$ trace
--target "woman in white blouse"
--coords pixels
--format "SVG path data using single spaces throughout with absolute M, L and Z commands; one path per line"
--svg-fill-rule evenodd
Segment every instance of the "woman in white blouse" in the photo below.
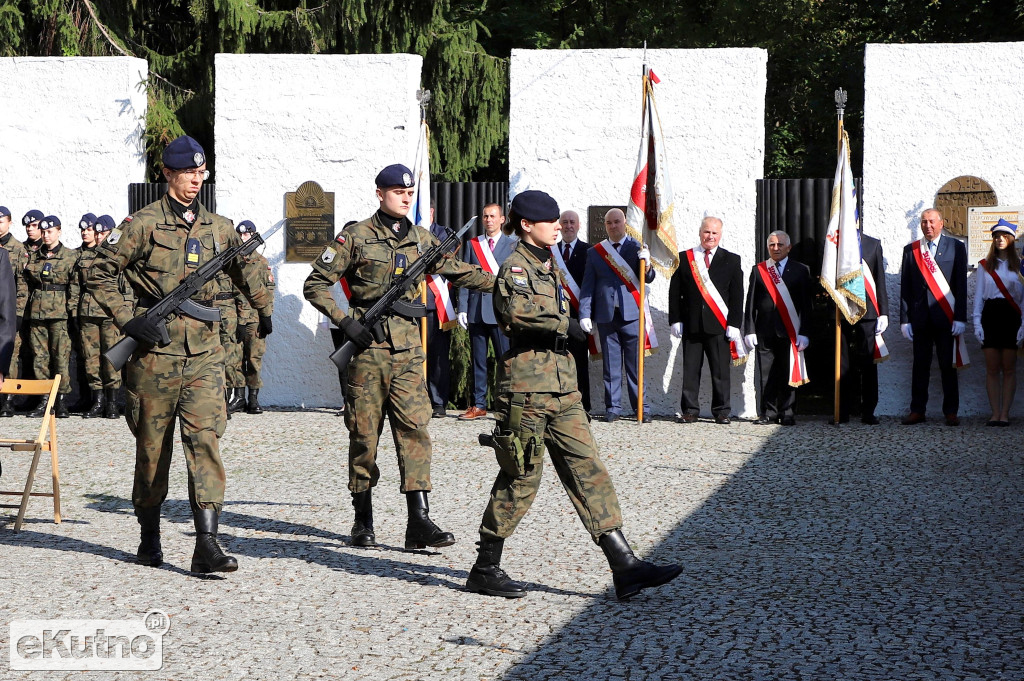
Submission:
M 987 257 L 979 263 L 975 279 L 976 284 L 973 313 L 974 333 L 981 342 L 986 362 L 986 386 L 992 414 L 987 426 L 1008 426 L 1010 409 L 1016 388 L 1015 370 L 1018 346 L 1024 341 L 1021 310 L 1024 305 L 1024 288 L 1020 267 L 1021 260 L 1014 245 L 1017 226 L 1001 219 L 992 229 L 992 243 Z

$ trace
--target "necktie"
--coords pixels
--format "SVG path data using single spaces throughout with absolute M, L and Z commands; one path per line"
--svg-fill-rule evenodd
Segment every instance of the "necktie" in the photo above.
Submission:
M 621 244 L 619 243 L 614 243 L 613 245 L 614 249 L 618 252 L 620 248 Z
M 494 239 L 492 238 L 488 238 L 489 249 L 492 251 L 494 250 Z
M 929 251 L 932 257 L 934 258 L 936 249 L 936 243 L 933 241 L 929 241 L 928 244 Z
M 567 262 L 569 258 L 571 253 L 570 248 L 568 244 L 563 244 L 563 260 Z
M 705 250 L 704 253 L 704 259 L 706 268 L 710 268 L 710 256 L 709 251 Z

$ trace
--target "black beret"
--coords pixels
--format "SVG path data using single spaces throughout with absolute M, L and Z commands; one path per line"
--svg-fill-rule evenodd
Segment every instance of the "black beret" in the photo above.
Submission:
M 531 222 L 545 222 L 558 220 L 560 213 L 557 202 L 548 194 L 538 190 L 527 190 L 516 195 L 511 204 L 510 210 L 521 218 Z
M 32 209 L 25 214 L 22 219 L 22 224 L 26 226 L 34 222 L 38 222 L 44 218 L 44 216 L 42 212 L 36 209 Z
M 81 218 L 79 225 L 80 229 L 85 229 L 91 227 L 95 227 L 96 221 L 96 216 L 91 213 L 85 213 Z
M 257 230 L 253 222 L 249 220 L 243 220 L 236 225 L 235 229 L 238 234 L 252 233 L 256 233 Z
M 61 223 L 58 217 L 53 215 L 51 215 L 43 218 L 40 222 L 39 228 L 43 230 L 55 227 L 61 227 Z
M 377 187 L 382 189 L 397 186 L 407 188 L 415 187 L 415 180 L 411 170 L 407 167 L 401 164 L 393 164 L 386 167 L 378 173 L 375 179 L 375 183 Z
M 11 217 L 11 213 L 9 209 L 8 208 L 4 206 L 0 206 L 0 218 L 5 217 Z
M 198 142 L 186 135 L 177 138 L 170 143 L 165 149 L 162 156 L 163 165 L 167 168 L 174 170 L 196 168 L 206 163 L 205 152 Z
M 115 225 L 114 219 L 109 215 L 102 215 L 97 217 L 95 223 L 95 232 L 108 232 L 114 229 Z

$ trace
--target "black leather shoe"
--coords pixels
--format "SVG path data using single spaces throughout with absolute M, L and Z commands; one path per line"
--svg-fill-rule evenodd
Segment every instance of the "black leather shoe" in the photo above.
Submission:
M 247 414 L 262 414 L 263 412 L 258 400 L 259 390 L 258 388 L 249 388 L 248 395 L 248 399 L 245 410 Z
M 901 424 L 904 425 L 915 425 L 923 423 L 927 420 L 923 413 L 912 412 L 902 419 Z
M 758 425 L 769 425 L 775 422 L 775 420 L 765 416 L 761 416 L 754 420 L 754 423 Z
M 677 416 L 677 422 L 683 424 L 696 423 L 699 419 L 699 415 L 691 413 L 685 413 Z
M 452 533 L 443 531 L 430 519 L 428 514 L 429 510 L 426 491 L 420 490 L 406 493 L 408 512 L 408 521 L 405 540 L 405 549 L 423 549 L 428 547 L 437 548 L 449 546 L 455 543 L 455 538 Z
M 232 388 L 232 394 L 227 403 L 227 408 L 230 413 L 236 413 L 244 410 L 247 405 L 244 388 Z
M 108 419 L 119 419 L 120 415 L 117 400 L 119 389 L 117 388 L 104 388 L 106 405 L 103 416 Z
M 352 500 L 355 513 L 355 518 L 351 533 L 351 542 L 353 546 L 364 547 L 376 547 L 372 510 L 372 487 L 362 492 L 352 494 Z
M 432 410 L 432 418 L 444 418 L 446 415 L 446 409 L 442 406 L 434 406 Z
M 206 574 L 213 572 L 235 572 L 238 568 L 237 558 L 225 554 L 217 541 L 219 518 L 218 512 L 213 509 L 199 509 L 194 512 L 194 522 L 196 530 L 196 543 L 190 569 L 194 573 Z
M 795 426 L 796 424 L 795 418 L 792 416 L 785 416 L 780 419 L 780 424 L 783 426 Z
M 879 419 L 873 414 L 869 414 L 862 417 L 861 422 L 866 425 L 879 425 L 880 423 Z
M 9 394 L 4 395 L 0 395 L 0 417 L 14 417 L 13 397 Z
M 56 398 L 53 410 L 55 418 L 69 418 L 70 414 L 65 404 L 65 394 L 58 394 Z
M 660 566 L 637 559 L 620 531 L 616 530 L 600 537 L 599 544 L 604 552 L 613 573 L 613 581 L 617 599 L 625 600 L 637 594 L 643 589 L 662 585 L 678 576 L 682 571 L 682 567 L 675 564 Z
M 35 408 L 25 414 L 30 418 L 36 418 L 43 417 L 46 409 L 47 400 L 44 396 L 39 402 Z
M 725 414 L 721 416 L 715 416 L 714 420 L 716 424 L 727 425 L 731 424 L 731 418 Z
M 466 586 L 469 591 L 483 594 L 508 598 L 518 598 L 526 596 L 527 592 L 524 585 L 511 579 L 500 566 L 500 562 L 504 540 L 492 538 L 482 538 L 479 543 L 478 558 L 469 575 Z
M 154 507 L 136 507 L 135 511 L 140 527 L 140 542 L 137 552 L 137 559 L 140 564 L 153 567 L 157 567 L 163 563 L 163 556 L 160 541 L 160 532 L 159 528 L 160 518 L 160 506 Z
M 102 389 L 94 389 L 92 405 L 86 411 L 82 413 L 82 418 L 97 418 L 103 416 L 106 405 L 106 397 Z
M 619 417 L 619 415 L 615 413 L 609 412 L 604 417 L 604 422 L 611 423 L 617 421 Z

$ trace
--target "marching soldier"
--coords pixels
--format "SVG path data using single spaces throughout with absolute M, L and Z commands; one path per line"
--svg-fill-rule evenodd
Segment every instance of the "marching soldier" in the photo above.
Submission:
M 238 305 L 237 312 L 243 364 L 242 370 L 248 390 L 248 399 L 245 411 L 250 414 L 262 414 L 262 409 L 258 400 L 259 391 L 262 386 L 261 375 L 262 360 L 266 347 L 266 341 L 258 335 L 258 316 L 244 296 L 238 296 L 236 300 Z M 255 265 L 264 285 L 271 294 L 271 312 L 273 304 L 273 292 L 276 286 L 272 270 L 266 258 L 260 253 L 254 252 L 247 257 L 248 263 Z M 249 241 L 257 230 L 250 220 L 244 220 L 235 227 L 244 243 Z
M 207 260 L 240 242 L 229 220 L 208 211 L 197 198 L 203 182 L 208 176 L 204 151 L 194 139 L 184 135 L 171 142 L 163 152 L 163 174 L 168 183 L 167 195 L 128 217 L 103 241 L 87 280 L 96 298 L 124 333 L 141 343 L 126 366 L 126 420 L 136 440 L 136 465 L 132 502 L 142 530 L 137 556 L 140 563 L 155 566 L 163 561 L 159 531 L 160 507 L 167 495 L 174 422 L 178 419 L 188 472 L 189 496 L 197 537 L 190 570 L 199 573 L 237 571 L 237 559 L 224 553 L 217 540 L 219 515 L 224 499 L 225 471 L 219 453 L 219 440 L 225 428 L 223 349 L 220 344 L 219 323 L 174 313 L 165 321 L 170 344 L 160 346 L 161 334 L 156 322 L 136 313 L 118 288 L 118 274 L 123 273 L 136 295 L 140 314 L 164 297 Z M 258 285 L 251 289 L 249 281 L 258 281 L 250 265 L 237 260 L 226 266 L 231 278 L 252 301 L 260 314 L 259 328 L 262 336 L 272 332 L 268 292 Z M 209 307 L 218 288 L 210 281 L 195 298 L 195 303 Z
M 430 490 L 431 443 L 427 429 L 432 413 L 423 375 L 424 359 L 417 320 L 394 316 L 384 321 L 384 339 L 379 341 L 359 320 L 392 284 L 393 278 L 439 241 L 428 230 L 412 224 L 407 217 L 415 193 L 413 175 L 407 167 L 397 164 L 384 168 L 375 179 L 380 209 L 371 217 L 344 229 L 316 261 L 304 285 L 304 297 L 343 331 L 347 338 L 363 350 L 348 366 L 344 417 L 350 433 L 349 460 L 349 483 L 355 514 L 351 543 L 357 546 L 375 546 L 371 496 L 380 474 L 375 460 L 383 418 L 387 411 L 403 477 L 400 488 L 407 500 L 408 522 L 405 538 L 405 549 L 448 546 L 456 542 L 453 533 L 442 531 L 428 516 L 427 494 Z M 446 277 L 457 286 L 490 291 L 495 277 L 448 254 L 429 271 Z M 350 314 L 346 315 L 332 298 L 330 288 L 344 276 L 351 287 Z M 414 301 L 416 287 L 405 292 L 403 300 Z
M 587 531 L 603 550 L 611 568 L 617 598 L 625 600 L 645 588 L 662 585 L 682 573 L 678 565 L 657 566 L 636 558 L 621 532 L 621 512 L 611 478 L 600 458 L 578 390 L 575 362 L 568 352 L 568 339 L 586 340 L 579 321 L 569 316 L 569 305 L 558 266 L 553 264 L 550 247 L 556 243 L 560 229 L 558 206 L 554 199 L 544 192 L 531 190 L 515 195 L 508 220 L 521 241 L 499 269 L 492 302 L 501 329 L 510 336 L 511 350 L 504 356 L 498 381 L 498 422 L 492 438 L 501 469 L 494 483 L 481 525 L 478 556 L 467 581 L 469 591 L 511 598 L 526 596 L 525 585 L 511 580 L 499 565 L 504 544 L 532 505 L 540 485 L 544 450 L 548 451 L 560 479 Z
M 25 273 L 30 293 L 27 305 L 29 340 L 34 360 L 33 364 L 35 379 L 47 379 L 57 374 L 61 376 L 59 391 L 54 407 L 54 415 L 59 418 L 67 418 L 69 414 L 65 401 L 66 395 L 71 391 L 69 370 L 71 347 L 68 325 L 69 319 L 77 314 L 79 286 L 74 274 L 79 252 L 60 243 L 61 223 L 58 217 L 50 215 L 39 221 L 42 245 L 30 258 Z M 46 402 L 42 399 L 38 406 L 29 414 L 30 418 L 44 416 Z
M 28 289 L 24 274 L 24 268 L 28 260 L 28 253 L 23 244 L 10 233 L 11 213 L 6 207 L 0 205 L 0 246 L 8 251 L 10 265 L 13 272 L 16 292 L 15 309 L 16 316 L 15 321 L 16 329 L 13 342 L 13 351 L 8 378 L 19 378 L 18 363 L 21 346 L 21 329 L 28 297 Z M 0 417 L 10 417 L 14 416 L 13 396 L 9 394 L 0 395 Z

